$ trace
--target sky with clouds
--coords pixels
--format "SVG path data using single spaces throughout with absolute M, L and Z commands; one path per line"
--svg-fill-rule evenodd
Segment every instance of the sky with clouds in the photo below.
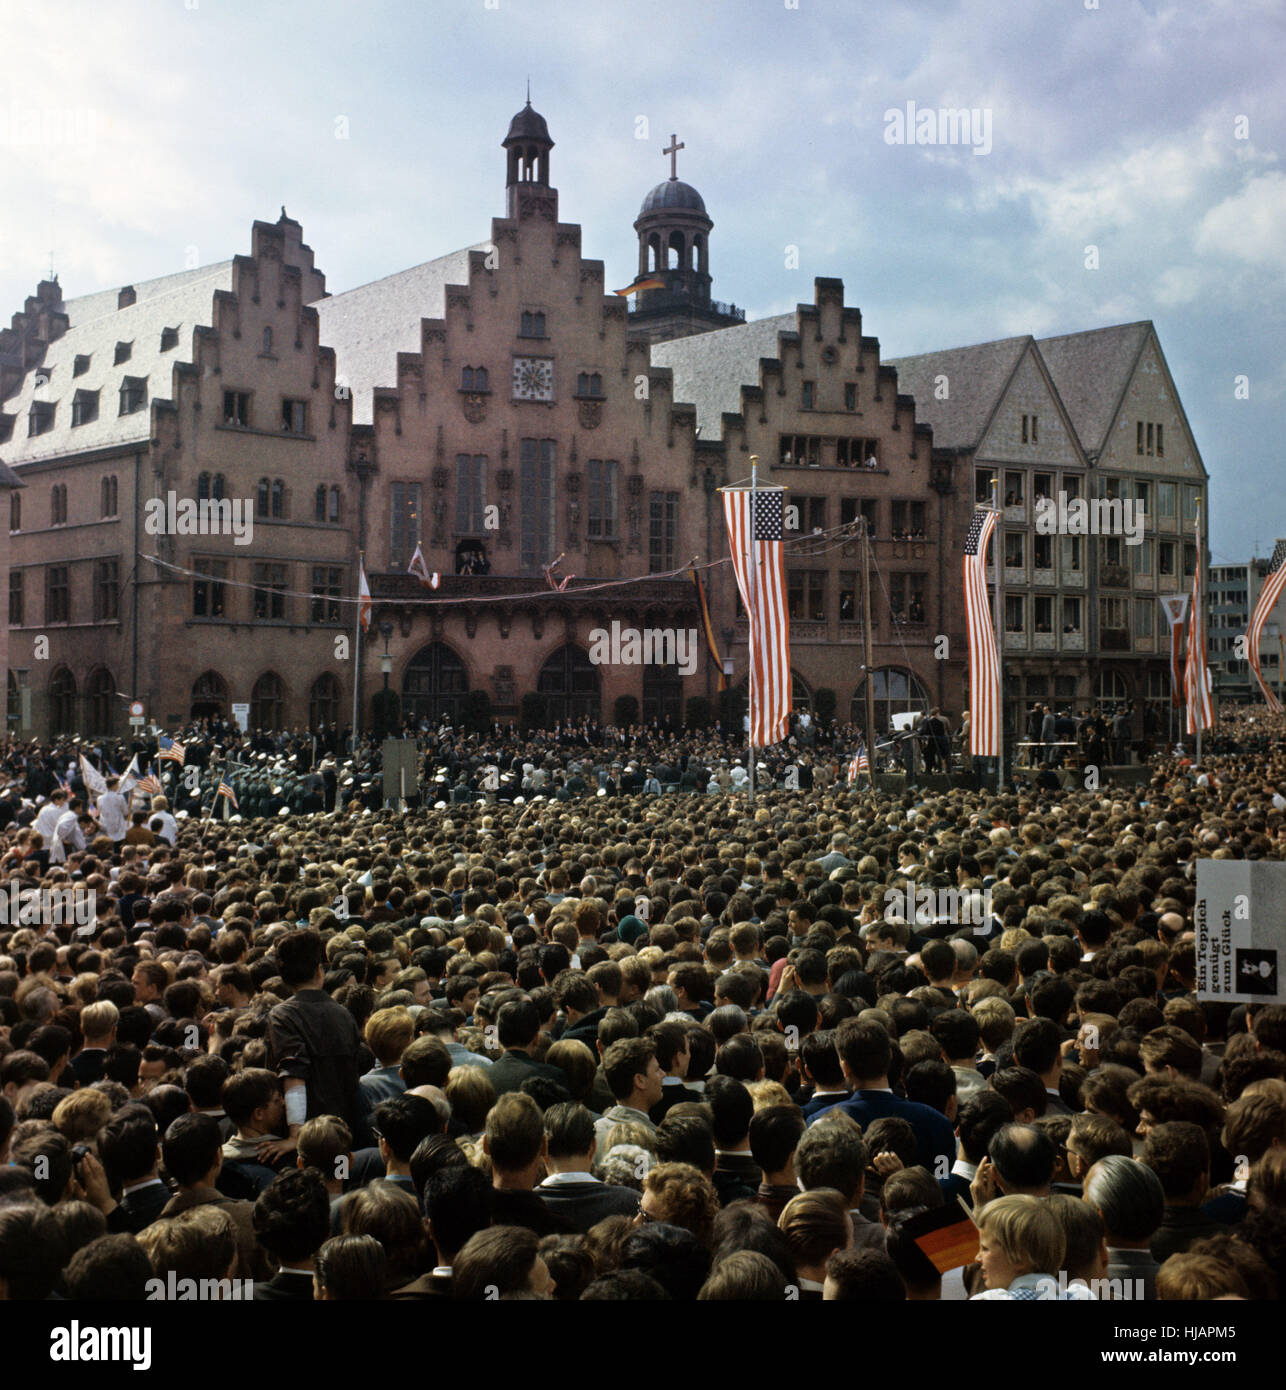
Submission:
M 1280 437 L 1286 390 L 1286 172 L 1280 154 L 1286 134 L 1281 62 L 1286 16 L 1281 0 L 651 0 L 645 6 L 609 0 L 155 0 L 4 0 L 7 84 L 0 99 L 0 309 L 12 314 L 53 264 L 68 297 L 248 252 L 252 220 L 275 220 L 282 204 L 300 221 L 333 293 L 484 239 L 504 206 L 503 136 L 531 78 L 533 103 L 549 120 L 562 219 L 582 224 L 584 254 L 605 261 L 609 287 L 629 283 L 638 262 L 632 223 L 645 192 L 669 173 L 660 151 L 673 130 L 685 142 L 678 173 L 701 190 L 715 224 L 710 247 L 715 296 L 760 317 L 812 301 L 814 276 L 838 276 L 888 358 L 1027 332 L 1046 335 L 1152 318 L 1211 478 L 1214 563 L 1267 553 L 1286 530 L 1286 467 Z M 885 113 L 908 103 L 989 112 L 988 148 L 888 144 Z M 1085 269 L 1086 246 L 1098 247 L 1099 269 Z M 1235 399 L 1237 377 L 1248 378 L 1249 399 Z

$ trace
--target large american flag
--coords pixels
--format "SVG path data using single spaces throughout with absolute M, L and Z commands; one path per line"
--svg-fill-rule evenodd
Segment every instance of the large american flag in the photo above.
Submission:
M 176 763 L 180 766 L 184 766 L 186 753 L 183 746 L 177 739 L 169 740 L 162 738 L 160 742 L 160 749 L 158 757 L 160 761 L 170 760 Z
M 870 773 L 870 765 L 868 756 L 863 742 L 859 742 L 858 748 L 849 763 L 847 780 L 849 784 L 853 784 L 861 773 Z
M 970 754 L 976 757 L 998 757 L 1000 749 L 1000 700 L 998 656 L 985 570 L 987 548 L 996 524 L 997 512 L 991 508 L 975 511 L 964 545 L 963 573 L 969 655 L 970 709 Z
M 1186 713 L 1185 726 L 1187 734 L 1194 734 L 1213 725 L 1214 719 L 1211 699 L 1207 684 L 1206 645 L 1205 628 L 1200 586 L 1201 537 L 1199 521 L 1196 526 L 1196 558 L 1188 616 L 1187 649 L 1185 668 Z
M 158 777 L 150 769 L 145 775 L 139 778 L 135 785 L 135 790 L 144 795 L 151 796 L 161 795 L 163 791 L 162 785 Z
M 215 795 L 215 802 L 221 797 L 226 797 L 234 809 L 239 809 L 239 804 L 231 783 L 224 777 L 219 783 Z
M 787 738 L 792 704 L 788 616 L 783 537 L 783 489 L 723 488 L 725 514 L 737 585 L 750 622 L 750 742 L 752 747 L 769 746 Z M 753 497 L 753 541 L 750 534 Z M 754 555 L 752 591 L 751 544 Z
M 1250 622 L 1247 634 L 1247 657 L 1252 671 L 1271 712 L 1278 713 L 1282 710 L 1281 702 L 1271 690 L 1261 673 L 1260 664 L 1260 644 L 1263 628 L 1286 582 L 1286 540 L 1278 540 L 1271 559 L 1268 574 L 1265 579 Z

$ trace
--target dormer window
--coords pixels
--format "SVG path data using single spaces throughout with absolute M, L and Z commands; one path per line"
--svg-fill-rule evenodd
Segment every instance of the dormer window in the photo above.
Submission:
M 165 327 L 162 331 L 160 349 L 163 352 L 174 349 L 178 345 L 179 337 L 179 331 L 177 327 Z
M 99 411 L 99 391 L 77 390 L 73 399 L 72 412 L 72 426 L 76 427 L 84 425 L 97 420 Z
M 147 383 L 146 378 L 125 377 L 122 382 L 120 397 L 120 415 L 124 416 L 142 410 L 147 405 Z
M 523 312 L 521 318 L 520 337 L 527 338 L 546 338 L 546 316 L 544 312 Z
M 29 418 L 28 437 L 35 437 L 53 430 L 56 408 L 53 403 L 41 402 L 33 402 L 30 411 Z
M 473 393 L 484 393 L 489 391 L 488 374 L 486 367 L 476 367 L 466 366 L 462 369 L 460 390 Z
M 114 365 L 119 365 L 129 361 L 132 354 L 132 341 L 128 342 L 117 342 L 115 349 L 114 361 Z
M 92 360 L 90 355 L 81 354 L 75 356 L 73 366 L 73 376 L 77 377 L 88 371 Z

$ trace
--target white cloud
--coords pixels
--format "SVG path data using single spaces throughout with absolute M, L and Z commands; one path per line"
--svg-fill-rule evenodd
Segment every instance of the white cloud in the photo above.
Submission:
M 1286 175 L 1273 171 L 1251 178 L 1237 193 L 1226 198 L 1203 216 L 1195 238 L 1197 251 L 1214 256 L 1239 259 L 1255 266 L 1268 267 L 1280 271 L 1286 268 Z

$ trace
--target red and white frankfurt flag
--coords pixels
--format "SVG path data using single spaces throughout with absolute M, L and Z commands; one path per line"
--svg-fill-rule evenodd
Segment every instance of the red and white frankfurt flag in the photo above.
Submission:
M 371 623 L 372 605 L 372 598 L 364 567 L 364 562 L 359 558 L 359 619 L 363 631 L 368 631 Z
M 1170 628 L 1170 664 L 1172 703 L 1175 707 L 1182 707 L 1185 702 L 1185 676 L 1182 659 L 1184 628 L 1188 605 L 1188 596 L 1184 594 L 1158 596 Z
M 440 572 L 428 572 L 426 561 L 423 556 L 421 546 L 417 543 L 416 549 L 408 566 L 408 572 L 416 576 L 422 586 L 434 590 L 438 589 L 440 582 Z
M 975 511 L 964 545 L 963 573 L 969 655 L 970 707 L 970 754 L 976 757 L 999 757 L 1000 725 L 999 662 L 985 572 L 987 548 L 996 524 L 997 512 L 989 508 Z
M 1214 725 L 1213 710 L 1207 680 L 1205 625 L 1201 602 L 1200 578 L 1201 540 L 1198 521 L 1196 529 L 1196 562 L 1188 618 L 1187 650 L 1185 668 L 1186 714 L 1185 728 L 1189 735 Z
M 750 680 L 750 746 L 767 747 L 787 738 L 792 702 L 788 615 L 783 536 L 783 489 L 722 488 L 733 565 L 741 598 L 749 618 Z
M 1264 626 L 1286 582 L 1286 540 L 1278 540 L 1269 565 L 1269 570 L 1262 587 L 1247 632 L 1247 660 L 1271 712 L 1281 713 L 1282 705 L 1262 676 L 1260 666 L 1260 643 Z

